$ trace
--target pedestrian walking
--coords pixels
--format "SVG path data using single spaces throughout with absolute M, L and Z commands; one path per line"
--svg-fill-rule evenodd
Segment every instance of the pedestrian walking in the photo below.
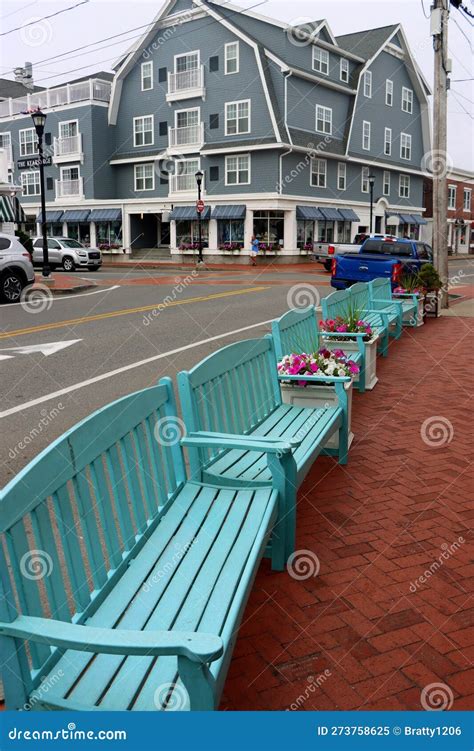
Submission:
M 250 260 L 251 265 L 256 266 L 257 264 L 256 259 L 258 255 L 259 251 L 259 245 L 260 245 L 259 241 L 255 235 L 251 238 Z

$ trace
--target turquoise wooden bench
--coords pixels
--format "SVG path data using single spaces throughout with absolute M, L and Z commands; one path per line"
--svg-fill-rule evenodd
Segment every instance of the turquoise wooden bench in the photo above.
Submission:
M 135 710 L 209 710 L 217 707 L 247 597 L 261 558 L 270 544 L 273 568 L 284 569 L 285 540 L 275 533 L 286 526 L 284 501 L 276 489 L 283 471 L 290 471 L 294 463 L 289 441 L 220 437 L 220 447 L 268 456 L 275 487 L 218 487 L 188 480 L 179 438 L 170 434 L 180 429 L 170 379 L 163 379 L 159 385 L 115 401 L 74 427 L 47 448 L 1 491 L 2 523 L 0 623 L 1 665 L 8 709 Z
M 306 308 L 290 310 L 278 319 L 272 321 L 272 331 L 277 361 L 281 360 L 284 356 L 292 353 L 315 352 L 323 345 L 322 335 L 318 329 L 315 306 L 310 306 Z M 343 335 L 357 342 L 358 351 L 349 353 L 352 360 L 358 364 L 360 371 L 356 384 L 360 392 L 365 392 L 366 386 L 365 355 L 364 333 L 354 333 Z M 341 335 L 336 333 L 324 332 L 324 337 L 328 339 L 338 339 Z M 344 342 L 340 342 L 340 349 L 344 351 Z
M 391 301 L 387 302 L 384 300 L 371 300 L 370 287 L 367 283 L 360 282 L 351 286 L 348 290 L 352 306 L 363 314 L 365 318 L 374 313 L 383 316 L 384 323 L 388 325 L 389 336 L 394 336 L 397 340 L 402 335 L 402 319 L 403 315 L 401 303 Z
M 344 384 L 349 378 L 332 378 L 321 376 L 278 376 L 273 339 L 268 335 L 262 339 L 246 340 L 231 344 L 206 358 L 189 372 L 185 371 L 178 374 L 178 384 L 181 403 L 188 434 L 182 443 L 188 447 L 192 476 L 202 481 L 223 486 L 236 485 L 248 488 L 268 486 L 273 480 L 263 452 L 259 456 L 245 448 L 227 446 L 227 442 L 243 435 L 249 440 L 262 441 L 288 441 L 293 447 L 294 464 L 282 462 L 277 488 L 285 501 L 287 525 L 286 531 L 287 557 L 294 551 L 296 511 L 296 491 L 319 454 L 335 451 L 324 447 L 333 434 L 339 432 L 339 463 L 347 464 L 348 442 L 348 405 Z M 282 404 L 279 380 L 304 380 L 335 384 L 339 406 L 315 409 Z
M 393 293 L 390 279 L 382 278 L 378 278 L 369 282 L 369 287 L 370 303 L 372 306 L 376 303 L 382 306 L 389 307 L 392 305 L 397 306 L 401 306 L 402 314 L 402 322 L 403 320 L 403 314 L 409 314 L 405 325 L 413 326 L 417 326 L 418 300 L 418 295 L 409 293 Z
M 356 308 L 355 301 L 351 297 L 349 289 L 336 291 L 321 300 L 322 311 L 324 320 L 334 320 L 339 316 L 344 317 L 349 315 Z M 388 356 L 389 333 L 390 326 L 388 318 L 384 313 L 370 310 L 364 310 L 358 307 L 357 309 L 363 320 L 370 324 L 373 330 L 378 332 L 381 352 L 384 357 Z

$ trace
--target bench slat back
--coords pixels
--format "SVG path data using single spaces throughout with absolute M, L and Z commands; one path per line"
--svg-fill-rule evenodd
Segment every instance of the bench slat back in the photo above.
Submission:
M 178 374 L 178 385 L 184 420 L 189 431 L 209 431 L 221 433 L 248 433 L 258 425 L 281 404 L 281 395 L 278 381 L 273 340 L 270 335 L 261 339 L 246 340 L 234 343 L 212 354 L 188 372 L 184 371 Z M 190 449 L 189 454 L 193 477 L 220 453 L 221 449 Z
M 0 592 L 0 620 L 11 621 L 19 614 L 82 622 L 91 614 L 124 571 L 128 561 L 144 541 L 164 505 L 172 501 L 186 480 L 184 460 L 179 442 L 182 432 L 170 379 L 163 379 L 159 385 L 125 397 L 101 409 L 66 433 L 45 450 L 0 492 L 1 522 L 0 568 L 2 573 Z M 27 651 L 21 646 L 22 679 L 27 687 L 31 679 L 31 670 L 40 671 L 53 654 L 46 645 L 30 644 Z
M 272 323 L 272 332 L 277 360 L 281 360 L 286 355 L 293 353 L 312 353 L 318 350 L 319 346 L 319 335 L 316 317 L 316 311 L 314 306 L 310 306 L 306 308 L 296 309 L 290 310 L 281 317 Z
M 339 316 L 343 317 L 348 314 L 350 307 L 350 301 L 349 290 L 337 290 L 321 300 L 321 306 L 322 304 L 323 318 L 326 320 L 333 320 Z
M 349 288 L 350 302 L 353 309 L 360 311 L 370 308 L 370 304 L 369 287 L 367 283 L 359 282 Z
M 387 278 L 376 278 L 369 283 L 369 292 L 371 300 L 376 299 L 383 300 L 392 301 L 392 289 L 391 280 Z

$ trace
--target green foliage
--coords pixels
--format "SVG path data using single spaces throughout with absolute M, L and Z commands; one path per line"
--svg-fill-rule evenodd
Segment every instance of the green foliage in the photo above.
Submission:
M 15 233 L 16 237 L 18 237 L 19 241 L 32 256 L 33 250 L 33 245 L 31 237 L 27 234 L 21 230 L 16 230 Z
M 418 274 L 418 281 L 423 287 L 429 291 L 435 291 L 440 290 L 442 286 L 442 282 L 438 273 L 433 265 L 429 263 L 425 263 L 421 268 Z

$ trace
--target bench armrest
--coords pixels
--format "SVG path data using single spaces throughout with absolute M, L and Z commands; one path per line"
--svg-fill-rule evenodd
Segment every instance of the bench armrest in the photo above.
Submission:
M 223 653 L 223 642 L 219 636 L 203 633 L 172 631 L 145 631 L 98 628 L 90 626 L 72 624 L 56 620 L 38 617 L 18 616 L 12 623 L 0 622 L 0 635 L 24 639 L 65 649 L 105 654 L 157 656 L 162 655 L 175 655 L 187 658 L 193 662 L 201 663 L 217 660 Z
M 377 305 L 377 306 L 381 305 L 380 309 L 379 307 L 375 308 L 378 312 L 379 309 L 382 310 L 385 308 L 389 309 L 392 305 L 397 307 L 402 305 L 402 301 L 396 300 L 390 300 L 374 299 L 373 298 L 372 303 Z
M 190 433 L 180 441 L 183 446 L 198 448 L 216 448 L 245 450 L 263 452 L 269 454 L 279 454 L 289 453 L 300 445 L 301 441 L 294 439 L 287 440 L 262 436 L 248 436 L 244 435 L 199 431 Z

